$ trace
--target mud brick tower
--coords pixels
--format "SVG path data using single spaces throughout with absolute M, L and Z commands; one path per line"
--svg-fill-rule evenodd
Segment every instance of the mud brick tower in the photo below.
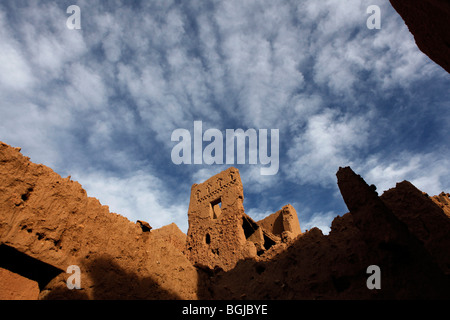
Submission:
M 232 167 L 199 184 L 194 184 L 191 189 L 190 203 L 188 212 L 189 226 L 187 238 L 186 254 L 192 263 L 212 268 L 219 267 L 225 270 L 231 270 L 239 260 L 258 256 L 274 245 L 281 242 L 285 236 L 292 237 L 301 233 L 297 215 L 295 211 L 291 206 L 287 206 L 278 212 L 265 223 L 261 225 L 245 214 L 243 203 L 244 197 L 243 188 L 238 169 Z M 275 232 L 272 221 L 285 219 L 289 217 L 293 218 L 286 222 Z

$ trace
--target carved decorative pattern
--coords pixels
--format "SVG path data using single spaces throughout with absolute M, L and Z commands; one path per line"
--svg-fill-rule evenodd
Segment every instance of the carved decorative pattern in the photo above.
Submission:
M 220 187 L 213 190 L 206 195 L 200 198 L 201 197 L 197 197 L 197 203 L 201 203 L 206 201 L 207 200 L 211 200 L 211 198 L 213 198 L 212 200 L 216 197 L 222 193 L 222 191 L 226 189 L 232 185 L 236 183 L 236 178 L 232 179 L 232 180 L 225 184 L 223 184 L 223 181 L 217 185 L 221 185 Z M 199 195 L 199 193 L 196 194 Z

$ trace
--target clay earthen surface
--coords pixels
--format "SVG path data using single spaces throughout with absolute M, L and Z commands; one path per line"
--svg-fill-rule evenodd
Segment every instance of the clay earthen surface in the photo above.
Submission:
M 303 217 L 290 204 L 259 221 L 255 221 L 244 212 L 244 190 L 238 169 L 230 168 L 192 187 L 188 214 L 189 228 L 187 236 L 174 224 L 152 230 L 151 221 L 133 222 L 118 214 L 110 212 L 107 206 L 88 196 L 79 183 L 60 176 L 47 167 L 33 163 L 17 149 L 0 142 L 0 274 L 3 280 L 0 292 L 1 299 L 420 299 L 449 299 L 450 200 L 448 192 L 430 198 L 406 180 L 380 195 L 349 167 L 338 169 L 336 181 L 349 211 L 333 220 L 330 235 L 325 235 L 317 228 L 302 232 L 300 226 Z M 372 291 L 366 286 L 369 265 L 378 265 L 382 272 L 382 289 Z M 66 271 L 69 265 L 78 265 L 81 270 L 81 290 L 69 290 L 65 282 L 70 275 Z

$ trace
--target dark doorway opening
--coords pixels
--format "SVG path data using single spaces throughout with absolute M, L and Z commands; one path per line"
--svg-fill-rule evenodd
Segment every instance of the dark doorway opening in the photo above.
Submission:
M 29 279 L 37 282 L 40 290 L 42 291 L 49 282 L 63 271 L 51 265 L 29 256 L 11 247 L 1 243 L 0 248 L 0 267 L 8 270 Z

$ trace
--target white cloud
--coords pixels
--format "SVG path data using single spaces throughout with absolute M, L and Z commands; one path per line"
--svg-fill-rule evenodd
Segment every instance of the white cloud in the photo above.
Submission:
M 17 28 L 22 38 L 21 45 L 21 52 L 27 55 L 27 60 L 32 64 L 33 70 L 40 80 L 46 82 L 56 79 L 60 80 L 63 72 L 65 64 L 79 59 L 88 51 L 81 32 L 70 30 L 65 26 L 67 16 L 64 8 L 62 8 L 55 3 L 31 3 L 29 7 L 21 9 L 21 15 L 24 20 Z
M 367 183 L 377 186 L 378 193 L 381 195 L 383 191 L 395 187 L 396 183 L 404 180 L 408 180 L 420 190 L 426 192 L 430 195 L 435 195 L 446 190 L 450 190 L 450 176 L 448 169 L 450 166 L 450 156 L 446 153 L 438 154 L 434 153 L 420 154 L 412 154 L 408 152 L 402 152 L 395 156 L 387 159 L 383 159 L 378 156 L 373 156 L 365 161 L 365 163 L 358 166 L 356 170 L 363 176 Z
M 248 210 L 246 210 L 246 214 L 251 217 L 254 221 L 258 221 L 263 219 L 277 211 L 274 211 L 274 212 L 262 209 L 256 208 L 251 208 Z
M 265 190 L 275 189 L 280 182 L 280 174 L 270 175 L 261 175 L 261 167 L 266 167 L 268 166 L 254 165 L 247 165 L 240 170 L 241 179 L 244 185 L 244 194 L 247 192 L 254 194 L 258 194 Z
M 71 107 L 79 111 L 83 111 L 87 109 L 96 110 L 103 109 L 103 110 L 108 108 L 108 95 L 101 75 L 92 69 L 79 63 L 74 63 L 67 71 L 67 77 L 70 83 L 70 84 L 65 87 L 67 96 L 71 105 Z
M 211 177 L 219 173 L 224 170 L 226 170 L 228 166 L 224 165 L 214 165 L 210 166 L 204 167 L 195 171 L 192 176 L 191 184 L 195 184 L 193 183 L 199 184 L 204 182 Z
M 321 230 L 323 234 L 328 235 L 331 230 L 331 224 L 334 219 L 337 215 L 337 214 L 331 211 L 327 212 L 317 212 L 312 214 L 307 221 L 303 222 L 301 220 L 301 228 L 303 232 L 304 232 L 311 229 L 315 227 Z
M 286 16 L 289 16 L 289 5 L 285 3 L 274 5 L 270 3 L 262 5 L 258 2 L 234 3 L 227 1 L 222 3 L 215 16 L 222 42 L 220 46 L 220 51 L 225 58 L 230 84 L 230 89 L 238 94 L 237 99 L 239 110 L 229 109 L 232 113 L 245 115 L 243 119 L 249 126 L 266 127 L 270 124 L 278 123 L 284 119 L 283 112 L 287 111 L 296 90 L 304 86 L 304 76 L 298 69 L 300 63 L 305 56 L 301 47 L 301 35 L 297 34 L 295 28 Z
M 12 44 L 2 40 L 0 45 L 0 49 L 2 53 L 0 56 L 0 85 L 5 89 L 19 90 L 23 90 L 28 88 L 34 84 L 35 80 L 32 74 L 30 66 L 26 62 L 19 50 Z
M 143 220 L 148 222 L 154 228 L 159 228 L 170 223 L 175 222 L 183 232 L 187 232 L 187 217 L 188 203 L 180 203 L 172 204 L 170 192 L 161 180 L 155 176 L 146 172 L 136 171 L 132 175 L 121 177 L 112 176 L 98 172 L 88 173 L 74 173 L 71 178 L 79 182 L 87 192 L 88 196 L 98 198 L 103 205 L 108 205 L 111 212 L 117 213 L 127 217 L 130 221 Z
M 293 143 L 288 151 L 289 162 L 288 169 L 289 167 L 288 177 L 301 183 L 309 183 L 323 185 L 328 185 L 335 182 L 335 173 L 340 166 L 347 166 L 357 159 L 359 151 L 367 144 L 369 123 L 369 117 L 344 115 L 332 109 L 326 109 L 323 113 L 313 116 L 308 119 L 306 128 L 304 132 L 293 140 Z
M 6 14 L 0 11 L 0 88 L 0 92 L 4 92 L 3 97 L 7 94 L 9 90 L 16 91 L 23 91 L 31 87 L 35 83 L 35 79 L 33 75 L 31 66 L 27 62 L 26 56 L 21 52 L 22 50 L 20 43 L 10 36 L 11 32 L 10 28 L 6 20 Z
M 45 110 L 34 104 L 22 101 L 8 106 L 2 105 L 1 110 L 3 119 L 21 119 L 20 122 L 7 121 L 0 126 L 0 135 L 2 140 L 15 147 L 21 147 L 23 154 L 31 157 L 31 161 L 45 164 L 51 167 L 57 166 L 62 157 L 59 153 L 59 146 L 52 133 L 53 129 L 60 124 L 59 123 L 63 117 L 64 109 L 60 112 L 59 117 L 55 117 L 54 110 Z
M 353 90 L 360 85 L 362 74 L 366 77 L 365 82 L 376 89 L 386 90 L 397 87 L 407 88 L 415 81 L 421 78 L 436 75 L 438 69 L 423 53 L 418 50 L 413 37 L 405 26 L 403 21 L 387 2 L 379 3 L 382 11 L 382 28 L 378 30 L 367 30 L 365 26 L 367 17 L 366 11 L 367 5 L 363 1 L 323 1 L 319 4 L 307 0 L 305 8 L 301 7 L 300 14 L 303 20 L 317 23 L 317 29 L 313 30 L 311 35 L 315 40 L 309 47 L 309 53 L 314 59 L 314 79 L 317 84 L 326 86 L 336 94 L 344 94 L 358 101 L 358 97 Z

